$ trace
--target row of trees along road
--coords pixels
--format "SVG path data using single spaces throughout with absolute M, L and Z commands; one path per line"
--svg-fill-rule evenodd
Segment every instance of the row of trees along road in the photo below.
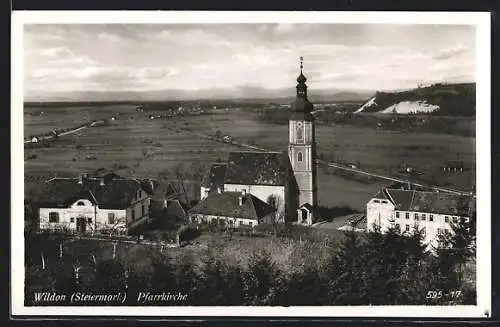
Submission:
M 126 305 L 144 305 L 137 302 L 137 293 L 141 291 L 156 293 L 166 292 L 187 294 L 186 301 L 174 302 L 148 303 L 159 305 L 368 305 L 475 304 L 475 227 L 461 221 L 453 225 L 453 233 L 445 233 L 439 236 L 439 244 L 431 254 L 422 242 L 422 231 L 415 229 L 411 235 L 402 234 L 398 229 L 391 229 L 383 234 L 377 229 L 368 233 L 346 232 L 339 246 L 329 249 L 325 257 L 315 256 L 313 250 L 294 248 L 292 255 L 293 266 L 274 259 L 269 251 L 262 249 L 239 261 L 230 260 L 223 252 L 224 242 L 215 244 L 200 252 L 184 249 L 174 258 L 168 250 L 161 252 L 152 248 L 149 254 L 149 266 L 140 268 L 134 264 L 138 258 L 116 255 L 106 258 L 89 258 L 88 245 L 84 253 L 78 254 L 75 248 L 61 255 L 59 243 L 63 241 L 60 237 L 35 235 L 27 238 L 26 255 L 26 305 L 33 305 L 34 291 L 52 291 L 69 295 L 77 290 L 92 292 L 105 292 L 120 291 L 129 293 Z M 105 243 L 92 249 L 97 255 L 104 250 Z M 40 259 L 40 251 L 44 251 L 43 264 Z M 311 255 L 304 255 L 308 250 Z

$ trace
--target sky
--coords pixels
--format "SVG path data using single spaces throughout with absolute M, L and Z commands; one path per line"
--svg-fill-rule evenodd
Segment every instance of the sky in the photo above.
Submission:
M 310 89 L 381 90 L 408 88 L 435 82 L 475 82 L 475 26 L 459 25 L 310 24 L 92 24 L 33 24 L 24 26 L 24 96 L 35 96 L 55 94 L 59 92 L 104 91 L 202 90 L 216 88 L 230 88 L 246 86 L 274 89 L 293 87 L 299 71 L 299 57 L 304 56 L 304 71 Z

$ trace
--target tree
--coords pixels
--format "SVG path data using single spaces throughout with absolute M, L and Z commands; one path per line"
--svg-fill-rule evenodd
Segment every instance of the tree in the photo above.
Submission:
M 269 252 L 263 250 L 259 252 L 255 252 L 250 256 L 247 270 L 245 271 L 244 280 L 245 301 L 247 305 L 270 305 L 274 300 L 272 292 L 275 280 L 278 274 L 277 268 L 275 264 L 272 260 Z
M 353 305 L 362 304 L 360 291 L 363 285 L 362 272 L 364 269 L 361 242 L 359 234 L 352 229 L 345 232 L 345 236 L 342 240 L 339 246 L 338 251 L 334 253 L 329 265 L 330 276 L 332 276 L 332 280 L 328 284 L 328 292 L 331 303 L 337 305 Z
M 439 287 L 444 290 L 457 290 L 464 289 L 464 274 L 467 266 L 475 260 L 476 248 L 476 232 L 475 213 L 473 213 L 467 222 L 465 219 L 460 219 L 456 222 L 450 222 L 451 231 L 446 230 L 438 236 L 438 245 L 435 250 L 436 258 L 434 262 L 434 268 L 437 273 L 436 287 Z
M 270 217 L 270 222 L 272 226 L 275 238 L 276 237 L 277 237 L 279 231 L 279 227 L 284 223 L 285 217 L 282 198 L 274 194 L 273 194 L 268 197 L 267 202 L 274 210 L 275 212 Z
M 155 251 L 150 254 L 152 267 L 153 270 L 151 278 L 151 283 L 155 290 L 160 293 L 162 292 L 175 291 L 177 287 L 176 286 L 176 267 L 174 263 L 168 256 L 162 253 Z

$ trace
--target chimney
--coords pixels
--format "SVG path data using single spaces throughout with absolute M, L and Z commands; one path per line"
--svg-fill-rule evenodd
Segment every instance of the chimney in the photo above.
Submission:
M 149 183 L 150 185 L 151 191 L 154 191 L 154 185 L 153 180 L 149 179 Z
M 104 178 L 101 177 L 100 180 L 100 186 L 104 186 L 105 185 Z

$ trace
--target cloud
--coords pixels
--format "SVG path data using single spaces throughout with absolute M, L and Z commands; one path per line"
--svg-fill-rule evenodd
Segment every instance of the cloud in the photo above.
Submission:
M 444 60 L 452 58 L 460 55 L 466 51 L 466 49 L 463 45 L 459 44 L 454 46 L 445 48 L 441 50 L 434 54 L 433 58 L 437 60 Z
M 283 23 L 281 24 L 277 24 L 275 27 L 273 32 L 278 35 L 282 34 L 286 34 L 291 33 L 294 29 L 294 24 L 291 24 Z
M 74 54 L 71 50 L 66 47 L 53 47 L 55 48 L 50 48 L 44 49 L 39 52 L 40 55 L 51 59 L 56 59 L 75 56 L 74 55 Z
M 61 25 L 30 26 L 24 35 L 25 84 L 27 89 L 50 90 L 88 89 L 105 90 L 190 89 L 229 88 L 239 85 L 254 84 L 269 88 L 293 87 L 299 70 L 299 57 L 304 56 L 304 71 L 311 89 L 326 88 L 357 88 L 373 89 L 406 86 L 413 81 L 437 80 L 460 76 L 473 76 L 475 67 L 474 51 L 468 51 L 474 47 L 474 32 L 447 26 L 431 29 L 414 26 L 408 36 L 404 27 L 367 25 L 305 24 L 175 24 L 138 24 L 78 25 Z M 57 35 L 52 42 L 40 41 L 39 36 Z

